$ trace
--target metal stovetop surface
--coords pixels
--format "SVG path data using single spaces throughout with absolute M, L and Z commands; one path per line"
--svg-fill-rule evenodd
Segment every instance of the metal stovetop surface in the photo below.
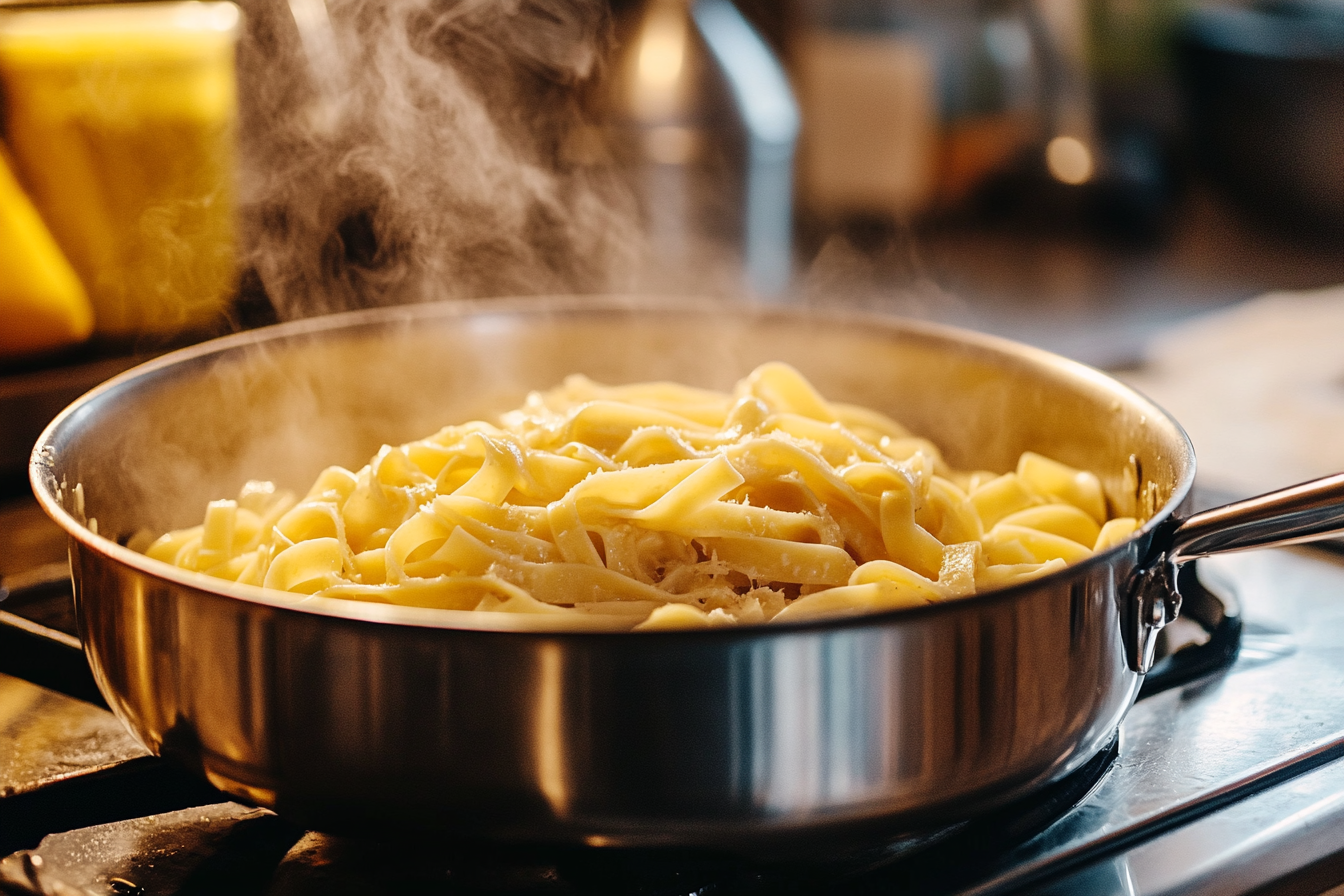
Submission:
M 1003 856 L 978 884 L 961 892 L 980 895 L 1009 892 L 1114 894 L 1245 893 L 1270 884 L 1287 874 L 1344 851 L 1344 572 L 1340 557 L 1322 551 L 1297 549 L 1254 552 L 1201 561 L 1201 575 L 1231 583 L 1241 601 L 1245 625 L 1241 651 L 1231 669 L 1138 702 L 1123 723 L 1120 756 L 1110 772 L 1086 801 L 1033 839 Z

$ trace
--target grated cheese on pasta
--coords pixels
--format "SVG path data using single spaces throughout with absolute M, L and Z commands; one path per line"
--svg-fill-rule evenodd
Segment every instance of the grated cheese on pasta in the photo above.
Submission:
M 744 624 L 886 610 L 960 598 L 1048 573 L 1127 539 L 1138 527 L 1134 518 L 1109 519 L 1099 478 L 1029 451 L 1008 474 L 950 471 L 934 445 L 873 410 L 827 401 L 796 370 L 780 362 L 760 366 L 727 394 L 661 382 L 607 387 L 576 374 L 551 391 L 534 393 L 494 424 L 477 421 L 445 428 L 426 439 L 384 448 L 361 470 L 328 467 L 300 501 L 267 482 L 248 482 L 237 499 L 210 502 L 202 525 L 166 533 L 146 549 L 150 557 L 207 575 L 294 594 L 458 610 L 547 614 L 642 630 Z

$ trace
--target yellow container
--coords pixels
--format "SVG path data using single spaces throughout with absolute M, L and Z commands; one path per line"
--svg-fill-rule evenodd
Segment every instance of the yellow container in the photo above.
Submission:
M 236 83 L 234 57 L 240 15 L 233 3 L 176 2 L 29 10 L 0 14 L 0 84 L 4 92 L 6 137 L 26 186 L 52 232 L 82 280 L 94 307 L 96 331 L 114 337 L 198 329 L 217 321 L 235 290 L 235 187 Z

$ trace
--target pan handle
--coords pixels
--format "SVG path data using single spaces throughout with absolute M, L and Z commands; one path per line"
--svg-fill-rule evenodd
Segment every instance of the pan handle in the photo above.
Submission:
M 1169 561 L 1177 566 L 1201 557 L 1256 548 L 1289 545 L 1324 539 L 1344 532 L 1344 473 L 1339 473 L 1192 515 L 1175 529 L 1167 554 Z
M 1156 560 L 1145 564 L 1136 586 L 1130 591 L 1124 628 L 1128 664 L 1133 671 L 1144 674 L 1151 670 L 1158 633 L 1179 614 L 1181 603 L 1178 570 L 1186 563 L 1203 557 L 1255 548 L 1290 545 L 1320 540 L 1344 533 L 1344 473 L 1339 473 L 1198 513 L 1182 521 L 1170 521 L 1155 539 Z
M 1202 639 L 1189 627 L 1177 632 L 1177 627 L 1164 627 L 1158 640 L 1154 663 L 1144 678 L 1137 699 L 1141 700 L 1223 668 L 1234 662 L 1239 652 L 1243 627 L 1238 591 L 1234 582 L 1191 563 L 1179 568 L 1177 583 L 1181 598 L 1180 616 L 1202 631 Z

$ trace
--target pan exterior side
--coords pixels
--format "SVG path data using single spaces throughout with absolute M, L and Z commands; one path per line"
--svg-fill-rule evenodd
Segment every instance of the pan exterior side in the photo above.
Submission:
M 1109 738 L 1132 701 L 1139 679 L 1125 664 L 1117 586 L 1134 566 L 1128 557 L 1076 567 L 1074 575 L 945 612 L 818 630 L 757 629 L 736 633 L 578 637 L 381 625 L 276 609 L 170 584 L 97 554 L 76 548 L 78 596 L 86 651 L 114 710 L 148 748 L 195 768 L 224 790 L 322 830 L 415 828 L 505 839 L 717 846 L 796 832 L 877 822 L 909 831 L 980 812 L 1078 768 Z

